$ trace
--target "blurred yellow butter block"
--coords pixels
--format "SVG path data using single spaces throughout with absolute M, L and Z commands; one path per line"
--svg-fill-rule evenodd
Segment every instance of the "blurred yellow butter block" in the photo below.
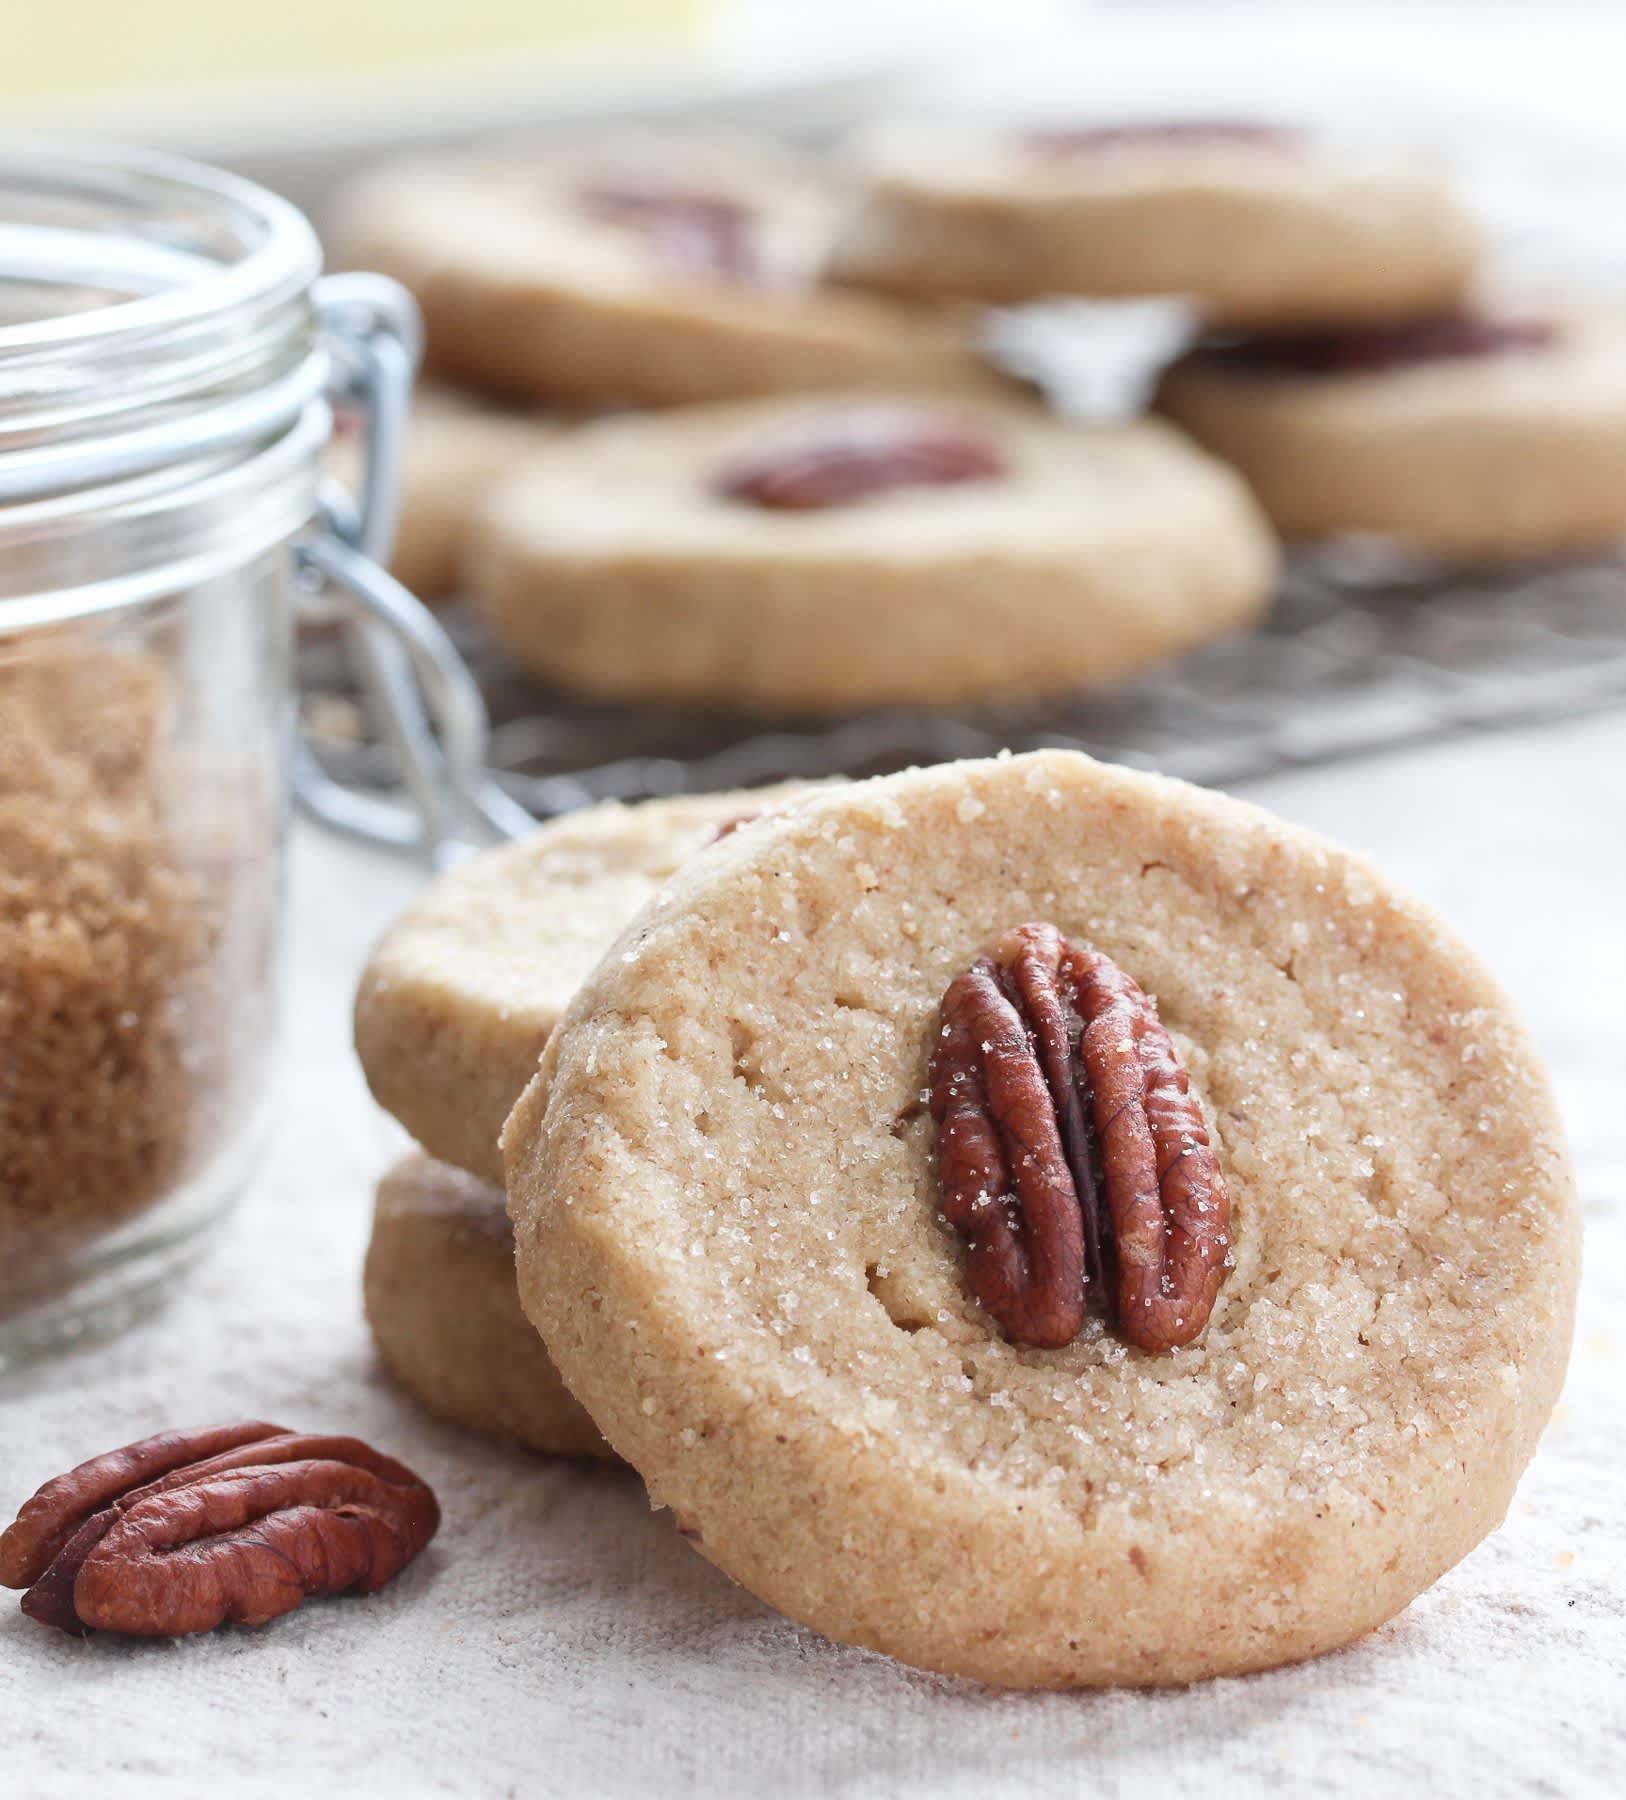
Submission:
M 696 37 L 712 12 L 709 0 L 430 0 L 272 0 L 263 5 L 221 6 L 218 0 L 42 0 L 17 9 L 0 66 L 0 94 L 14 120 L 19 109 L 47 116 L 56 102 L 289 78 L 401 74 L 421 77 L 439 68 L 505 57 L 671 44 Z

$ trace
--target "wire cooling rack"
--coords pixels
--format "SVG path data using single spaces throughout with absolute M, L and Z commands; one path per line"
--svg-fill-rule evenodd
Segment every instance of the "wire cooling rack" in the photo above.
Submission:
M 1011 747 L 1067 746 L 1214 785 L 1236 785 L 1271 773 L 1437 738 L 1626 704 L 1626 551 L 1558 565 L 1464 572 L 1408 565 L 1381 546 L 1354 542 L 1290 556 L 1273 612 L 1260 628 L 1107 692 L 1055 703 L 936 713 L 887 710 L 844 719 L 795 721 L 587 703 L 540 686 L 502 656 L 465 606 L 445 607 L 440 616 L 483 687 L 492 714 L 492 773 L 514 799 L 541 818 L 604 798 L 628 799 L 834 773 L 858 775 Z M 1555 280 L 1626 292 L 1626 231 L 1620 223 L 1621 162 L 1585 144 L 1465 117 L 1408 134 L 1438 146 L 1489 225 L 1494 271 L 1540 285 Z M 1096 308 L 1068 302 L 995 318 L 993 345 L 1007 362 L 1039 377 L 1066 409 L 1112 413 L 1132 405 L 1148 370 L 1176 344 L 1181 322 L 1165 306 Z M 336 642 L 307 643 L 300 656 L 307 737 L 326 773 L 352 786 L 387 790 L 397 779 L 388 752 L 372 739 Z M 1383 130 L 1406 142 L 1408 121 L 1383 120 Z
M 1615 557 L 1506 572 L 1440 575 L 1387 566 L 1381 551 L 1354 547 L 1290 560 L 1276 606 L 1261 628 L 1111 691 L 1054 704 L 934 713 L 910 710 L 874 712 L 834 721 L 785 722 L 671 709 L 587 704 L 541 687 L 504 659 L 461 606 L 442 616 L 487 695 L 493 722 L 491 761 L 502 787 L 540 818 L 605 798 L 629 799 L 833 773 L 860 775 L 1005 748 L 1064 746 L 1212 785 L 1232 786 L 1266 774 L 1455 734 L 1626 703 L 1626 559 Z M 388 753 L 365 737 L 342 662 L 332 645 L 306 649 L 306 724 L 331 775 L 363 787 L 387 787 L 395 779 Z

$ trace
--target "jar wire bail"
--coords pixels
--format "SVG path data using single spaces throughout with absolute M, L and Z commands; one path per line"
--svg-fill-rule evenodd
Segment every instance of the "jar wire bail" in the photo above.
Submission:
M 333 780 L 303 738 L 296 748 L 293 789 L 303 809 L 332 828 L 400 849 L 414 850 L 433 863 L 451 862 L 483 844 L 526 835 L 537 821 L 496 783 L 488 768 L 489 719 L 481 690 L 438 620 L 385 567 L 396 529 L 398 476 L 420 339 L 418 316 L 410 298 L 393 281 L 367 274 L 338 274 L 317 282 L 314 296 L 331 357 L 330 394 L 334 403 L 359 420 L 362 470 L 354 498 L 333 481 L 324 483 L 318 532 L 297 549 L 297 567 L 307 582 L 338 598 L 339 618 L 372 728 L 392 752 L 400 773 L 399 793 L 369 792 Z

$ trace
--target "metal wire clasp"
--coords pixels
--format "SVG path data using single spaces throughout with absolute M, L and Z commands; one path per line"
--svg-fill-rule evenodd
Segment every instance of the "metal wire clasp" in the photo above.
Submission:
M 405 290 L 382 276 L 342 273 L 317 282 L 314 294 L 331 361 L 330 397 L 359 427 L 362 469 L 354 496 L 333 480 L 324 481 L 317 530 L 296 549 L 297 567 L 319 618 L 323 599 L 337 605 L 325 616 L 344 632 L 374 731 L 393 752 L 401 774 L 400 797 L 355 789 L 331 779 L 303 739 L 296 748 L 294 791 L 304 810 L 339 830 L 417 853 L 436 864 L 456 859 L 481 844 L 527 834 L 536 821 L 492 780 L 488 768 L 489 719 L 480 690 L 438 620 L 385 569 L 396 531 L 400 471 L 412 382 L 422 346 L 417 310 Z

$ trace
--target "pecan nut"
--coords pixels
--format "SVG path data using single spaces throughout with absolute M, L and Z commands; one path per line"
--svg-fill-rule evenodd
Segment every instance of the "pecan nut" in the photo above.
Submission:
M 788 437 L 722 471 L 715 490 L 726 498 L 777 511 L 819 510 L 845 505 L 902 488 L 959 484 L 993 479 L 1005 474 L 1004 460 L 991 438 L 960 423 L 905 410 L 879 408 L 856 411 Z
M 1372 373 L 1439 361 L 1462 360 L 1548 346 L 1560 333 L 1554 320 L 1532 316 L 1495 316 L 1466 309 L 1400 323 L 1333 330 L 1293 332 L 1247 340 L 1204 352 L 1222 362 L 1268 372 L 1319 375 Z
M 440 1516 L 433 1493 L 411 1470 L 351 1437 L 296 1433 L 255 1421 L 244 1425 L 164 1433 L 92 1460 L 41 1487 L 0 1539 L 0 1584 L 26 1588 L 21 1610 L 38 1621 L 75 1634 L 107 1629 L 133 1635 L 186 1635 L 228 1622 L 259 1624 L 295 1608 L 309 1593 L 374 1592 L 410 1562 L 434 1535 Z
M 1045 130 L 1027 134 L 1026 145 L 1038 153 L 1064 156 L 1146 147 L 1183 147 L 1242 146 L 1286 152 L 1302 147 L 1302 134 L 1289 128 L 1247 121 L 1209 120 L 1187 120 Z
M 584 211 L 597 220 L 640 232 L 654 260 L 674 275 L 698 275 L 740 282 L 758 282 L 764 277 L 757 245 L 756 216 L 752 209 L 726 197 L 656 186 L 604 182 L 583 187 L 576 198 Z
M 1140 1350 L 1165 1351 L 1193 1341 L 1206 1325 L 1229 1265 L 1229 1201 L 1224 1180 L 1188 1079 L 1150 998 L 1105 955 L 1069 945 L 1052 924 L 1018 926 L 949 986 L 942 1005 L 942 1028 L 930 1064 L 931 1110 L 938 1127 L 938 1159 L 945 1217 L 968 1240 L 967 1273 L 971 1291 L 1012 1341 L 1055 1349 L 1071 1341 L 1084 1325 L 1089 1287 L 1107 1293 L 1121 1334 Z

